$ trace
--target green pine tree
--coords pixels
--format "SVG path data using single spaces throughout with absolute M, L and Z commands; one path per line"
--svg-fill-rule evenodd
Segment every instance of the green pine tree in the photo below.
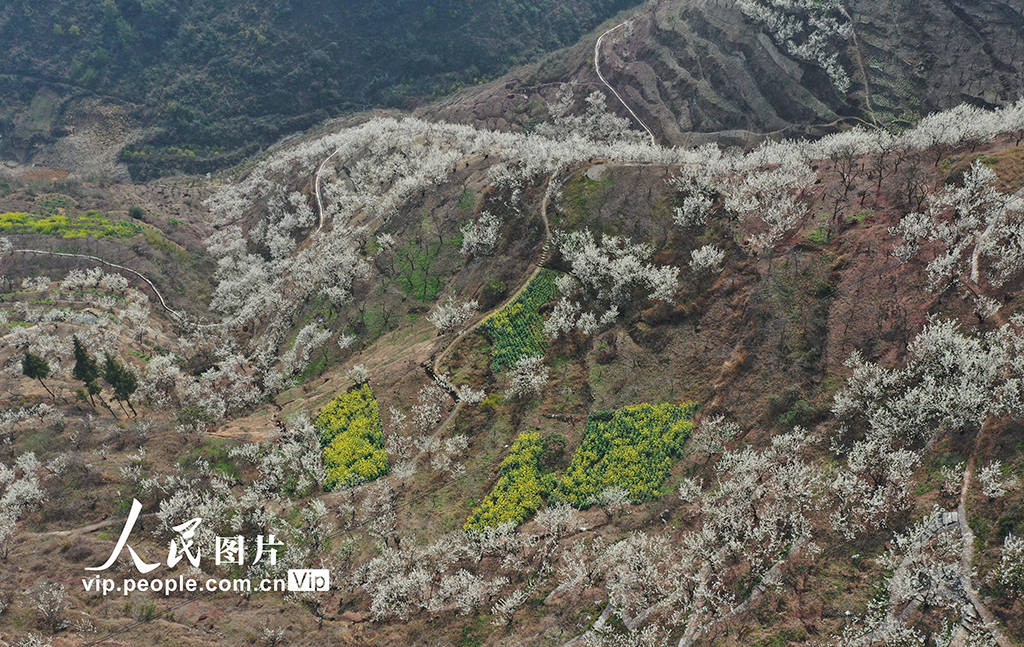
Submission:
M 104 379 L 113 389 L 118 402 L 127 415 L 127 410 L 124 410 L 124 403 L 127 402 L 133 414 L 137 415 L 130 399 L 132 394 L 137 390 L 138 383 L 135 373 L 107 352 L 105 356 L 104 373 Z
M 22 362 L 22 370 L 23 374 L 31 379 L 37 380 L 52 397 L 56 397 L 44 382 L 45 378 L 49 377 L 50 373 L 50 367 L 44 358 L 26 350 Z
M 100 371 L 97 360 L 88 351 L 78 338 L 74 336 L 73 341 L 75 364 L 72 371 L 73 376 L 84 383 L 92 405 L 95 409 L 95 403 L 92 396 L 98 395 L 102 389 L 98 382 L 100 375 Z

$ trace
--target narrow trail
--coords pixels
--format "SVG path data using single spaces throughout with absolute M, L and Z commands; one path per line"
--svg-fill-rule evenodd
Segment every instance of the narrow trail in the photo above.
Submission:
M 975 536 L 968 522 L 967 511 L 967 502 L 969 486 L 972 479 L 979 447 L 983 432 L 979 430 L 974 449 L 965 466 L 958 507 L 958 516 L 959 526 L 963 539 L 963 550 L 960 563 L 960 573 L 961 583 L 971 604 L 983 623 L 987 626 L 992 636 L 1000 647 L 1014 647 L 1015 643 L 1004 634 L 996 617 L 988 608 L 975 588 L 972 578 Z
M 82 526 L 68 529 L 51 531 L 37 532 L 22 532 L 19 536 L 38 538 L 51 537 L 63 537 L 91 533 L 109 527 L 123 525 L 124 521 L 120 516 L 106 520 L 92 523 Z M 139 520 L 155 517 L 156 513 L 141 514 Z
M 317 203 L 318 211 L 318 224 L 316 232 L 322 231 L 324 224 L 324 208 L 321 187 L 321 177 L 324 170 L 329 161 L 337 155 L 342 149 L 338 148 L 321 162 L 314 176 L 314 191 Z
M 547 214 L 552 191 L 552 184 L 555 177 L 560 171 L 560 169 L 550 174 L 545 183 L 545 191 L 540 207 L 540 214 L 544 228 L 544 242 L 542 246 L 541 253 L 534 263 L 534 267 L 530 274 L 521 282 L 515 292 L 498 305 L 487 312 L 479 316 L 473 324 L 462 330 L 442 352 L 435 355 L 432 366 L 435 373 L 439 373 L 440 364 L 447 356 L 455 345 L 465 337 L 477 330 L 487 319 L 510 304 L 523 293 L 530 283 L 539 273 L 547 261 L 551 236 L 549 220 Z
M 654 134 L 651 130 L 633 110 L 623 98 L 605 78 L 600 69 L 600 50 L 603 39 L 609 34 L 630 23 L 630 19 L 606 31 L 599 36 L 595 44 L 594 51 L 594 62 L 595 72 L 601 81 L 615 96 L 631 115 L 650 136 L 652 145 L 657 146 L 657 140 Z
M 540 207 L 540 214 L 544 227 L 544 242 L 533 269 L 512 294 L 491 310 L 479 316 L 473 324 L 463 329 L 441 352 L 434 354 L 430 370 L 436 375 L 440 374 L 441 363 L 458 343 L 474 332 L 493 315 L 515 301 L 525 290 L 542 269 L 548 258 L 551 234 L 548 213 L 554 179 L 561 169 L 556 169 L 546 178 L 544 194 Z M 465 404 L 462 400 L 457 400 L 452 410 L 431 434 L 412 462 L 418 463 L 427 452 L 427 448 L 432 446 L 434 442 L 452 422 Z
M 10 253 L 20 253 L 83 259 L 110 267 L 119 270 L 127 272 L 139 278 L 146 283 L 157 297 L 162 308 L 179 322 L 187 321 L 185 315 L 171 308 L 163 296 L 153 282 L 141 273 L 135 270 L 125 266 L 110 262 L 95 256 L 83 254 L 59 252 L 29 249 L 15 249 Z
M 852 38 L 858 66 L 860 70 L 864 85 L 866 106 L 869 114 L 875 127 L 879 126 L 877 120 L 871 101 L 871 91 L 868 77 L 864 63 L 861 49 L 857 35 L 854 21 L 852 16 L 842 4 L 839 4 L 839 11 L 846 17 L 850 24 Z

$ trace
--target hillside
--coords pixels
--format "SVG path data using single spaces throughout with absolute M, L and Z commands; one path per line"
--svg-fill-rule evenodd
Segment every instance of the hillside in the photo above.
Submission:
M 136 179 L 178 171 L 200 173 L 234 164 L 279 138 L 331 117 L 375 107 L 406 107 L 498 75 L 547 51 L 575 42 L 581 35 L 617 11 L 636 3 L 631 0 L 571 0 L 567 2 L 519 2 L 510 0 L 419 2 L 251 2 L 144 0 L 74 3 L 13 0 L 0 6 L 0 36 L 7 44 L 0 58 L 0 126 L 5 155 L 25 155 L 41 142 L 67 135 L 74 127 L 74 113 L 94 97 L 127 109 L 139 135 L 121 142 L 130 146 L 122 155 Z
M 818 33 L 842 78 L 839 89 L 821 64 L 825 50 L 790 52 L 784 38 L 746 8 L 758 3 L 717 0 L 659 0 L 634 13 L 626 27 L 608 35 L 601 48 L 608 78 L 663 143 L 695 146 L 711 140 L 749 146 L 768 132 L 777 137 L 816 136 L 830 131 L 837 123 L 862 121 L 906 126 L 926 114 L 965 102 L 988 107 L 1016 99 L 1024 90 L 1024 61 L 1019 44 L 1024 36 L 1024 16 L 1018 4 L 1000 1 L 851 2 L 821 13 L 831 29 L 808 28 L 809 18 L 791 11 L 790 18 L 804 25 L 794 40 L 798 47 Z M 542 116 L 543 102 L 552 99 L 558 82 L 573 79 L 583 87 L 601 87 L 593 72 L 594 35 L 575 46 L 514 72 L 492 84 L 471 88 L 422 111 L 453 122 L 471 120 L 491 128 L 528 127 Z M 619 115 L 629 116 L 614 100 L 608 103 Z
M 136 182 L 21 165 L 0 172 L 0 647 L 135 645 L 352 645 L 581 647 L 1012 646 L 1024 643 L 1024 110 L 1016 57 L 1017 9 L 995 2 L 891 3 L 896 21 L 886 27 L 883 3 L 671 1 L 648 3 L 530 66 L 414 110 L 365 111 L 286 138 L 225 171 Z M 283 589 L 294 568 L 330 575 L 322 590 Z M 117 556 L 124 524 L 135 524 Z

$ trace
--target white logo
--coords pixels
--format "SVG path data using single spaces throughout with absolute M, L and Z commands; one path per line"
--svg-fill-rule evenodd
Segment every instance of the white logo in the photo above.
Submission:
M 194 518 L 171 528 L 180 535 L 169 542 L 166 566 L 173 569 L 184 557 L 194 568 L 199 568 L 201 552 L 195 541 L 196 530 L 204 519 Z M 142 504 L 137 500 L 133 499 L 131 510 L 119 538 L 106 562 L 97 567 L 85 567 L 89 571 L 104 571 L 112 565 L 126 548 L 137 570 L 144 575 L 160 566 L 160 562 L 152 563 L 145 562 L 127 542 L 142 509 Z M 216 551 L 215 560 L 217 565 L 228 564 L 242 565 L 245 561 L 245 538 L 241 536 L 229 537 L 216 538 Z M 284 544 L 272 534 L 256 536 L 255 555 L 251 563 L 256 564 L 265 559 L 273 566 L 277 563 L 277 549 Z
M 287 575 L 287 587 L 289 592 L 321 592 L 329 590 L 330 582 L 330 573 L 328 569 L 289 569 Z

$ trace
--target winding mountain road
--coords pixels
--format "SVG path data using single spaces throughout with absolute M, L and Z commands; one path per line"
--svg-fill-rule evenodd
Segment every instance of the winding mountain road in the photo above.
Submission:
M 318 224 L 316 232 L 322 231 L 324 224 L 324 208 L 321 187 L 321 177 L 324 170 L 329 161 L 335 157 L 342 149 L 338 148 L 321 162 L 314 176 L 314 191 L 317 203 L 318 211 Z
M 602 73 L 600 67 L 600 52 L 603 39 L 609 34 L 629 24 L 632 20 L 627 20 L 606 31 L 600 35 L 595 43 L 594 52 L 594 62 L 595 72 L 601 81 L 614 95 L 636 121 L 650 136 L 652 145 L 657 146 L 657 140 L 654 134 L 651 130 L 633 110 L 618 92 L 606 79 Z

